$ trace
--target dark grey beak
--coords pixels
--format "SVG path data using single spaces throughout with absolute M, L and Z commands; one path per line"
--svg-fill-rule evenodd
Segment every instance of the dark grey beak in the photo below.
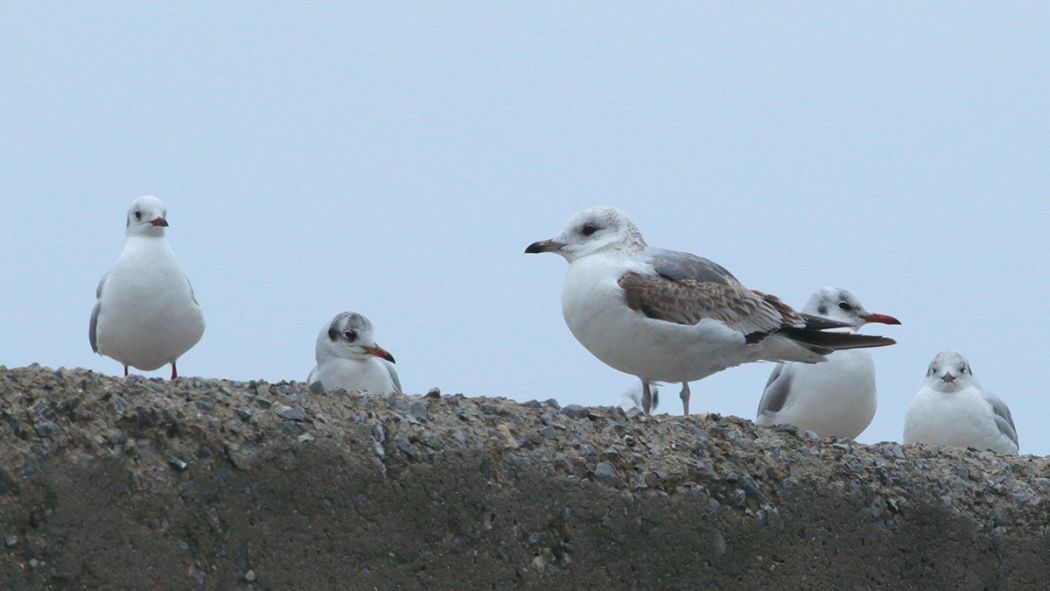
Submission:
M 956 378 L 953 374 L 949 373 L 947 373 L 941 377 L 941 380 L 947 383 L 954 383 L 955 380 L 956 382 Z
M 525 254 L 532 254 L 559 251 L 564 245 L 564 244 L 551 240 L 542 240 L 530 244 L 525 250 Z

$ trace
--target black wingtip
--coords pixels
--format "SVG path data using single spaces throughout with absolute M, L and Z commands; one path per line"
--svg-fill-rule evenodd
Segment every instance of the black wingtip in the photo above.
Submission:
M 792 340 L 808 346 L 837 350 L 880 347 L 893 345 L 897 342 L 890 338 L 880 336 L 838 332 L 827 332 L 805 328 L 788 327 L 779 331 Z

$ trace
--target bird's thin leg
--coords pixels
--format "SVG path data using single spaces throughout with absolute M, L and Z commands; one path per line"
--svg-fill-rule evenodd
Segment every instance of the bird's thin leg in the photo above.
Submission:
M 129 370 L 127 365 L 124 365 L 124 375 L 125 379 L 129 374 Z
M 171 365 L 172 365 L 171 381 L 177 378 L 176 362 L 173 361 Z
M 683 414 L 688 417 L 689 413 L 689 405 L 690 391 L 688 382 L 682 382 L 682 388 L 680 394 L 681 399 L 683 404 Z
M 649 382 L 642 378 L 642 408 L 645 415 L 650 415 L 652 399 L 651 391 Z

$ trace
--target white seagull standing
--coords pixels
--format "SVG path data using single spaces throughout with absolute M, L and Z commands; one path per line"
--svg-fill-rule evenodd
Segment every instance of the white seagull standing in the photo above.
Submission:
M 580 343 L 605 364 L 641 379 L 644 411 L 651 411 L 650 382 L 684 383 L 708 376 L 729 367 L 760 360 L 817 363 L 837 349 L 891 345 L 894 341 L 882 337 L 823 331 L 849 325 L 807 315 L 800 315 L 775 296 L 748 289 L 722 266 L 692 254 L 648 247 L 637 227 L 620 210 L 598 206 L 575 215 L 557 238 L 531 243 L 525 253 L 556 252 L 569 262 L 562 293 L 562 313 L 569 328 Z M 683 391 L 683 407 L 688 414 L 688 390 Z
M 317 365 L 310 373 L 307 379 L 309 385 L 319 381 L 325 389 L 343 388 L 348 391 L 365 391 L 376 394 L 402 393 L 401 387 L 394 365 L 394 357 L 375 343 L 371 322 L 363 315 L 351 312 L 341 312 L 321 329 L 316 341 L 315 352 Z
M 176 360 L 199 341 L 205 329 L 204 318 L 189 281 L 180 268 L 165 235 L 168 224 L 164 204 L 154 196 L 143 196 L 134 201 L 127 215 L 126 238 L 123 251 L 109 273 L 102 277 L 96 291 L 97 301 L 90 317 L 89 339 L 93 351 L 112 358 L 123 364 L 125 377 L 129 366 L 145 371 L 152 371 L 168 363 L 172 366 L 171 380 L 177 377 Z
M 928 368 L 924 386 L 915 396 L 907 411 L 903 437 L 904 444 L 922 442 L 940 446 L 971 447 L 981 450 L 989 449 L 1004 454 L 1017 454 L 1019 449 L 1018 438 L 1011 414 L 1005 403 L 993 394 L 983 390 L 977 381 L 966 358 L 958 351 L 944 350 L 935 357 Z
M 772 371 L 759 404 L 756 423 L 761 425 L 792 424 L 805 431 L 812 431 L 822 436 L 856 438 L 871 422 L 877 406 L 875 368 L 872 356 L 866 350 L 847 350 L 832 354 L 826 362 L 814 365 L 790 362 L 777 365 Z M 901 324 L 897 319 L 887 315 L 868 312 L 851 291 L 842 288 L 824 287 L 814 293 L 802 309 L 803 313 L 847 323 L 853 332 L 868 323 Z

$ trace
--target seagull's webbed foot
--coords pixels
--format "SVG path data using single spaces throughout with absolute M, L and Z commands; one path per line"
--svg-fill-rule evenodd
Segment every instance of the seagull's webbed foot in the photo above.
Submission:
M 688 417 L 689 413 L 689 406 L 690 390 L 688 382 L 682 382 L 682 388 L 680 394 L 681 399 L 683 404 L 683 414 Z
M 177 377 L 177 373 L 176 364 L 173 360 L 172 364 L 172 367 L 171 380 L 175 380 Z

